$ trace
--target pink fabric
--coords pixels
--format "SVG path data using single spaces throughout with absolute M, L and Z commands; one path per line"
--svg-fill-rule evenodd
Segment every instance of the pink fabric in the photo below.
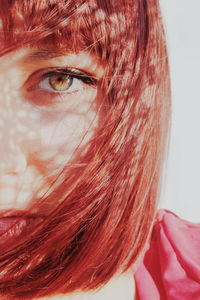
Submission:
M 155 224 L 150 242 L 141 264 L 135 273 L 135 279 L 139 297 L 140 300 L 200 300 L 200 224 L 197 224 L 183 220 L 173 213 L 166 210 L 159 210 L 157 216 Z

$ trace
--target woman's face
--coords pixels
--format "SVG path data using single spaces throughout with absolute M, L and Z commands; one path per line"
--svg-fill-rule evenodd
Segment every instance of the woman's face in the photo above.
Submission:
M 64 55 L 49 49 L 26 48 L 10 53 L 0 58 L 0 156 L 0 210 L 15 209 L 23 209 L 29 204 L 35 192 L 40 196 L 44 193 L 71 157 L 72 153 L 79 144 L 83 145 L 92 135 L 97 124 L 97 105 L 99 94 L 97 90 L 97 82 L 103 74 L 103 70 L 94 58 L 84 51 L 78 54 L 68 54 Z M 83 135 L 88 130 L 87 135 Z

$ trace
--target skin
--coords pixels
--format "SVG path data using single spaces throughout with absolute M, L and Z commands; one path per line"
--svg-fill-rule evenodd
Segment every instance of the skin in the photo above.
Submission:
M 0 97 L 0 151 L 1 155 L 0 168 L 1 175 L 0 180 L 0 199 L 5 199 L 0 201 L 0 209 L 25 209 L 30 202 L 36 191 L 38 196 L 43 194 L 51 184 L 56 175 L 70 159 L 75 149 L 79 144 L 86 130 L 89 130 L 82 141 L 82 146 L 91 137 L 97 125 L 97 103 L 98 93 L 97 86 L 90 86 L 78 79 L 74 80 L 69 90 L 58 92 L 50 86 L 47 75 L 44 80 L 43 75 L 48 72 L 60 68 L 70 67 L 77 70 L 81 70 L 89 73 L 98 80 L 102 76 L 103 71 L 93 58 L 86 53 L 81 53 L 77 55 L 73 54 L 48 59 L 39 57 L 35 54 L 35 49 L 23 49 L 0 58 L 0 64 L 1 68 L 0 77 L 1 92 Z
M 0 58 L 0 84 L 1 88 L 0 99 L 0 151 L 1 155 L 0 164 L 0 210 L 23 210 L 27 208 L 34 196 L 41 196 L 48 188 L 64 165 L 69 163 L 75 149 L 79 144 L 84 145 L 94 133 L 98 123 L 100 90 L 98 91 L 97 85 L 89 85 L 78 79 L 74 80 L 70 88 L 60 92 L 53 90 L 49 83 L 49 77 L 43 75 L 50 71 L 68 67 L 88 73 L 99 82 L 103 74 L 103 68 L 96 59 L 87 53 L 59 55 L 52 54 L 50 49 L 43 51 L 33 48 L 26 48 L 8 54 Z M 107 299 L 136 299 L 133 274 L 131 272 L 122 276 L 113 278 L 108 284 L 95 294 L 82 293 L 70 295 L 49 297 L 43 299 L 80 299 L 94 300 Z

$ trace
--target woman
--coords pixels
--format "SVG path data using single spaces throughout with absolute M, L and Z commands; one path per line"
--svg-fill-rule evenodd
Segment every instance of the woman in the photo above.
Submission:
M 168 211 L 156 211 L 167 148 L 170 119 L 170 88 L 167 52 L 158 1 L 154 0 L 79 0 L 31 0 L 2 0 L 0 4 L 1 34 L 0 80 L 1 84 L 1 162 L 0 275 L 0 287 L 1 299 L 115 299 L 199 299 L 198 268 L 195 263 L 199 260 L 197 235 L 199 231 L 198 225 L 186 223 Z M 176 276 L 179 272 L 170 273 L 173 268 L 168 262 L 180 252 L 176 247 L 182 239 L 182 232 L 186 238 L 192 236 L 190 243 L 194 259 L 192 264 L 181 256 L 181 264 L 173 263 L 174 269 L 178 266 L 189 276 Z M 178 291 L 180 283 L 186 283 L 188 289 L 184 292 Z M 173 249 L 164 246 L 174 244 Z M 178 228 L 174 237 L 174 226 Z M 158 255 L 165 258 L 158 261 Z

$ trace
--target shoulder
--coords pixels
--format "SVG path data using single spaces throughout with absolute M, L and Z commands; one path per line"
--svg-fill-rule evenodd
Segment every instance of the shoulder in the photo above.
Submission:
M 200 300 L 200 223 L 194 223 L 181 219 L 175 214 L 167 210 L 159 210 L 156 217 L 155 222 L 150 241 L 142 262 L 135 273 L 136 286 L 141 299 L 159 299 L 163 300 L 167 299 L 174 300 L 184 300 L 189 299 L 196 300 Z

